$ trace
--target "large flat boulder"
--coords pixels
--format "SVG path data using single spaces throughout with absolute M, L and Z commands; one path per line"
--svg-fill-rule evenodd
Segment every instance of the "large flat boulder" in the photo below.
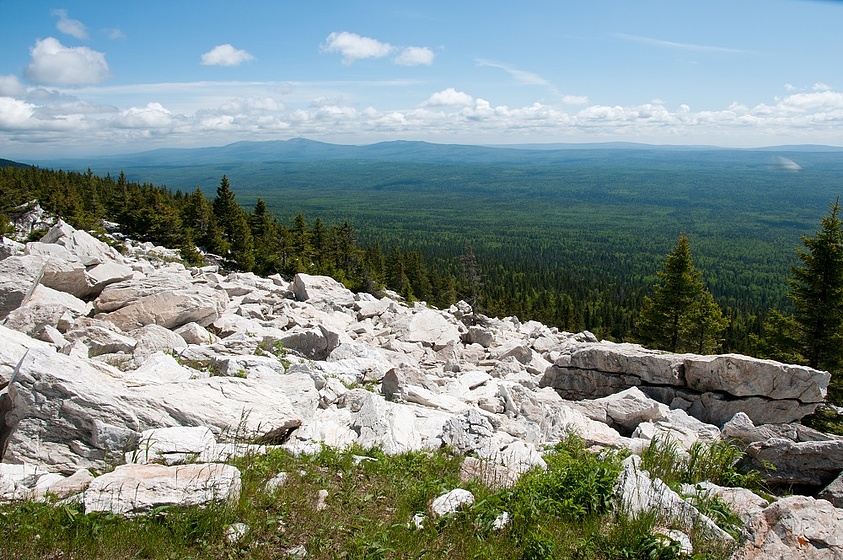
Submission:
M 205 506 L 215 502 L 235 502 L 240 494 L 240 472 L 236 467 L 216 463 L 169 466 L 154 464 L 140 465 L 136 464 L 120 465 L 113 471 L 94 479 L 84 494 L 85 512 L 104 512 L 123 514 L 148 512 L 160 506 Z
M 226 309 L 229 299 L 225 291 L 212 288 L 204 284 L 194 284 L 184 277 L 170 274 L 152 276 L 145 278 L 120 282 L 108 285 L 94 302 L 95 310 L 99 312 L 99 318 L 109 321 L 126 332 L 152 323 L 170 329 L 174 329 L 190 322 L 194 322 L 202 326 L 208 326 L 218 319 Z
M 704 422 L 721 425 L 727 422 L 738 412 L 743 411 L 757 424 L 794 422 L 812 413 L 825 396 L 830 377 L 827 372 L 734 354 L 710 356 L 676 354 L 646 349 L 637 344 L 583 343 L 568 347 L 545 372 L 540 382 L 541 387 L 553 387 L 563 398 L 575 400 L 605 397 L 636 386 L 646 395 L 672 407 L 681 408 Z
M 11 462 L 42 464 L 53 470 L 70 474 L 82 466 L 101 470 L 121 460 L 125 452 L 137 448 L 141 431 L 162 427 L 191 426 L 208 427 L 220 438 L 230 440 L 255 440 L 269 443 L 283 440 L 290 432 L 312 416 L 318 407 L 319 395 L 310 376 L 304 373 L 285 375 L 274 373 L 246 379 L 227 377 L 141 383 L 130 372 L 124 373 L 106 365 L 80 358 L 74 358 L 39 348 L 31 348 L 21 359 L 9 389 L 10 404 L 2 437 L 7 444 L 2 460 Z

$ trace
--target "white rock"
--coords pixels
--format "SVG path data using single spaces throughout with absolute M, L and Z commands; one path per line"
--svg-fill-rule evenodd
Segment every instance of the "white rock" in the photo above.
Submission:
M 122 514 L 147 512 L 159 506 L 167 505 L 190 506 L 204 506 L 213 502 L 236 501 L 240 492 L 240 471 L 233 466 L 220 464 L 195 464 L 171 466 L 149 464 L 145 465 L 120 465 L 113 471 L 94 479 L 84 494 L 85 512 L 106 512 Z
M 439 517 L 456 513 L 460 508 L 474 503 L 475 499 L 474 495 L 470 492 L 466 490 L 458 488 L 439 496 L 433 500 L 430 507 L 433 517 Z
M 140 435 L 137 450 L 126 453 L 126 463 L 146 464 L 152 462 L 162 462 L 168 465 L 183 463 L 214 447 L 217 442 L 211 430 L 206 427 L 172 427 L 168 428 L 157 428 L 143 431 Z
M 40 281 L 43 275 L 45 266 L 47 262 L 47 258 L 39 256 L 10 256 L 0 261 L 0 319 L 4 318 L 12 311 L 25 304 L 29 299 L 33 291 Z
M 829 502 L 804 496 L 789 496 L 780 499 L 752 517 L 746 527 L 744 545 L 731 557 L 737 560 L 787 560 L 794 559 L 817 560 L 830 560 L 843 558 L 843 509 L 834 508 Z
M 194 322 L 190 322 L 174 330 L 174 332 L 182 337 L 184 341 L 190 344 L 212 344 L 218 341 L 218 337 L 200 325 Z
M 341 307 L 351 307 L 354 303 L 354 294 L 340 283 L 328 276 L 317 276 L 300 273 L 294 277 L 292 284 L 292 289 L 297 300 L 302 301 L 308 301 L 312 303 L 328 303 L 334 306 Z
M 110 261 L 123 262 L 123 258 L 116 250 L 85 232 L 80 230 L 76 230 L 67 224 L 60 221 L 47 232 L 41 240 L 42 243 L 54 243 L 64 247 L 81 261 L 86 267 Z
M 406 334 L 402 337 L 409 342 L 419 342 L 437 349 L 444 347 L 450 343 L 458 343 L 460 339 L 460 333 L 458 327 L 446 319 L 438 312 L 426 309 L 414 314 L 408 324 Z
M 640 457 L 633 455 L 623 461 L 623 468 L 615 487 L 615 494 L 622 511 L 633 515 L 645 512 L 656 512 L 670 520 L 676 528 L 684 531 L 699 530 L 709 538 L 722 542 L 733 542 L 734 540 L 730 535 L 718 527 L 714 522 L 683 499 L 658 478 L 652 479 L 647 472 L 642 470 Z

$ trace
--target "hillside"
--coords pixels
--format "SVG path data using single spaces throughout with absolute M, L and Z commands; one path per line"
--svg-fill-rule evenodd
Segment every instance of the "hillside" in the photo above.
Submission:
M 4 241 L 0 270 L 0 407 L 5 413 L 0 483 L 0 533 L 17 547 L 0 550 L 0 557 L 82 556 L 100 558 L 195 556 L 211 558 L 334 557 L 407 557 L 424 550 L 432 557 L 579 558 L 585 545 L 593 558 L 635 557 L 737 559 L 789 557 L 797 550 L 807 559 L 841 551 L 831 536 L 843 529 L 841 517 L 831 503 L 803 495 L 761 496 L 734 484 L 818 493 L 838 502 L 837 477 L 843 467 L 839 438 L 810 430 L 797 422 L 822 402 L 830 376 L 824 371 L 738 356 L 676 355 L 597 340 L 591 333 L 567 333 L 538 323 L 479 315 L 463 302 L 444 311 L 403 302 L 395 295 L 354 294 L 330 277 L 299 274 L 290 279 L 183 266 L 174 250 L 112 237 L 124 253 L 59 221 L 37 242 Z M 26 224 L 51 222 L 44 215 L 20 221 L 20 238 L 30 237 Z M 52 506 L 50 496 L 77 498 Z

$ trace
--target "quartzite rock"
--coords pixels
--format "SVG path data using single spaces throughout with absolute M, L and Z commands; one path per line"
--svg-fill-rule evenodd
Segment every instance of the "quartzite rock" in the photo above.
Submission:
M 238 469 L 229 465 L 212 463 L 169 466 L 154 464 L 138 465 L 132 464 L 119 466 L 113 471 L 93 480 L 84 495 L 85 512 L 107 512 L 121 514 L 148 512 L 159 506 L 171 505 L 184 506 L 204 506 L 215 502 L 236 501 L 240 492 L 240 473 Z

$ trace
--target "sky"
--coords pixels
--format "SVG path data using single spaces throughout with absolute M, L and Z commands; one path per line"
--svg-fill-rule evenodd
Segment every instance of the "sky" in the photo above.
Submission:
M 751 147 L 791 144 L 843 145 L 843 2 L 812 0 L 532 0 L 508 1 L 240 0 L 150 0 L 145 2 L 0 0 L 0 157 L 20 160 L 130 153 L 168 147 L 220 146 L 239 141 L 283 140 L 298 137 L 343 144 L 364 144 L 392 140 L 421 140 L 438 143 L 495 144 L 610 142 Z

